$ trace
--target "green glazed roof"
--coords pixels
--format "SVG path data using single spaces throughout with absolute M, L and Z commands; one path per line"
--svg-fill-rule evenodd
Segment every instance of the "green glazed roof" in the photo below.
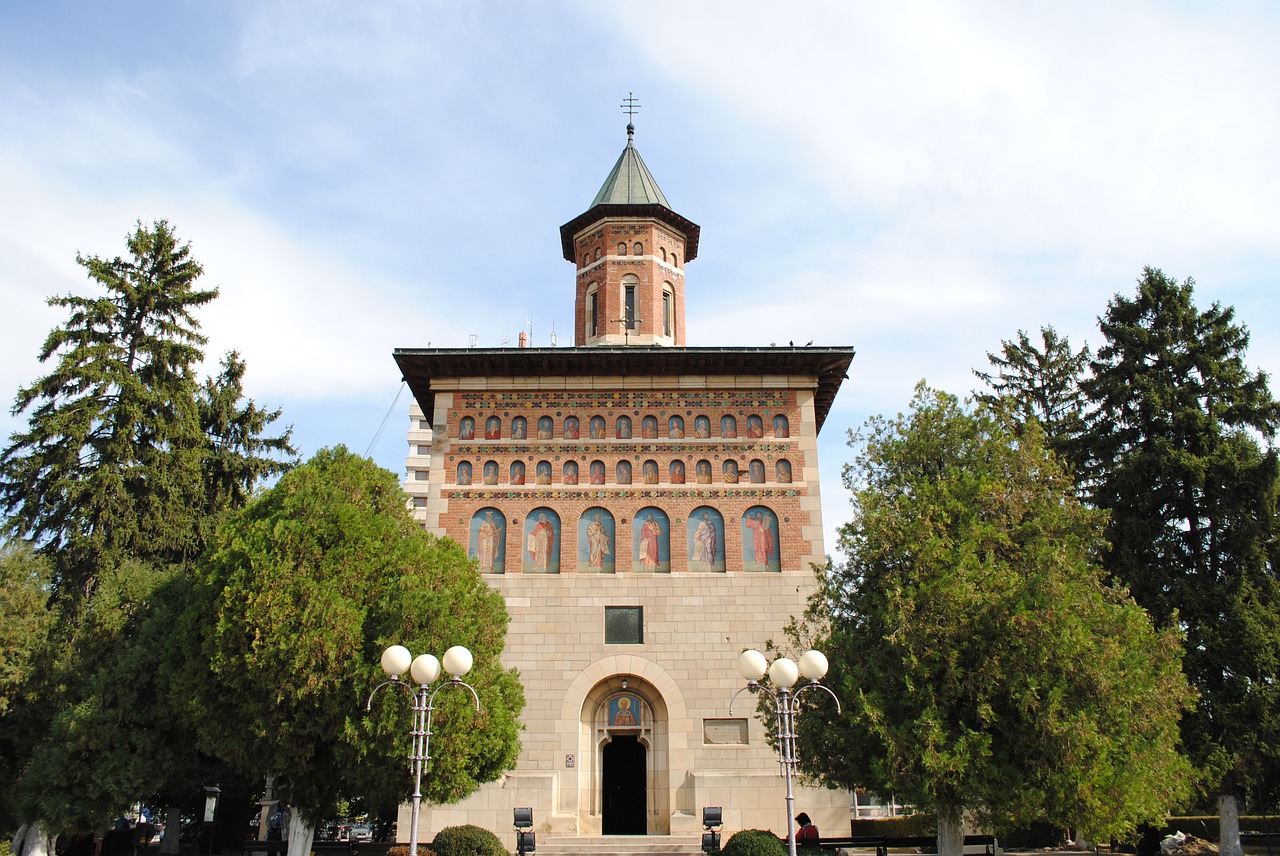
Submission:
M 589 208 L 601 205 L 660 204 L 667 208 L 671 207 L 634 146 L 632 126 L 628 126 L 628 140 L 625 148 Z
M 633 142 L 634 126 L 628 125 L 628 140 L 624 150 L 587 211 L 560 227 L 564 259 L 575 261 L 574 237 L 581 230 L 605 217 L 642 217 L 659 219 L 685 236 L 685 261 L 692 261 L 697 256 L 700 233 L 700 226 L 674 212 L 635 148 Z

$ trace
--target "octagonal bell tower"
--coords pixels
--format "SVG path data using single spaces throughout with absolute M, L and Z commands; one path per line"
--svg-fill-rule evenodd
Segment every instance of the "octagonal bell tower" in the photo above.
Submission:
M 700 227 L 673 211 L 634 146 L 634 124 L 627 124 L 627 145 L 587 211 L 560 227 L 564 258 L 576 264 L 575 346 L 686 346 L 684 279 L 685 265 L 697 256 Z

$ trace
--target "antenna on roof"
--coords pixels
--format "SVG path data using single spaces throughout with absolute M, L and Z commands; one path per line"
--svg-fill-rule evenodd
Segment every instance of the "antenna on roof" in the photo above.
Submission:
M 629 118 L 627 128 L 628 136 L 631 137 L 634 133 L 634 126 L 633 122 L 635 113 L 639 110 L 641 106 L 638 102 L 638 99 L 634 97 L 633 93 L 629 92 L 627 97 L 623 99 L 623 103 L 620 106 L 623 111 L 628 114 Z
M 470 333 L 468 340 L 469 344 L 468 347 L 473 349 L 477 346 L 478 340 L 478 334 L 474 333 Z
M 557 340 L 557 336 L 555 328 L 555 323 L 553 320 L 550 336 L 550 347 L 556 347 L 558 343 Z

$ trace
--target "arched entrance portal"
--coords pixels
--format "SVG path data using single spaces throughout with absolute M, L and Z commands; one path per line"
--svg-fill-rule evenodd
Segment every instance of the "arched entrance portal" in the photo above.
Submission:
M 631 671 L 601 679 L 587 692 L 580 712 L 584 754 L 589 760 L 580 766 L 581 808 L 579 831 L 584 834 L 625 835 L 670 834 L 669 736 L 667 706 L 661 693 L 651 682 Z
M 606 835 L 642 835 L 647 833 L 647 787 L 647 749 L 636 735 L 616 735 L 602 748 L 602 833 Z

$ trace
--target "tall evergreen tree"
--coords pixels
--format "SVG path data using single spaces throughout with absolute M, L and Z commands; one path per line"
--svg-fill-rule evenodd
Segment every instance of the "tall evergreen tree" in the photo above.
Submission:
M 193 517 L 202 506 L 200 465 L 205 446 L 196 399 L 196 371 L 205 341 L 192 311 L 217 297 L 217 290 L 196 288 L 202 269 L 164 220 L 147 229 L 139 223 L 126 240 L 129 258 L 76 257 L 102 293 L 94 296 L 69 295 L 50 299 L 50 304 L 70 310 L 66 323 L 50 332 L 40 352 L 40 362 L 53 363 L 51 372 L 17 393 L 13 413 L 28 413 L 28 428 L 15 433 L 0 458 L 0 510 L 5 514 L 10 534 L 35 541 L 55 560 L 55 588 L 63 595 L 90 593 L 101 566 L 129 557 L 173 561 L 190 556 L 196 544 Z
M 1181 627 L 1186 635 L 1185 672 L 1201 697 L 1183 726 L 1184 740 L 1200 766 L 1206 787 L 1219 794 L 1224 854 L 1240 853 L 1234 825 L 1238 799 L 1252 790 L 1262 772 L 1280 762 L 1280 579 L 1277 575 L 1277 494 L 1280 489 L 1280 469 L 1273 443 L 1280 420 L 1280 405 L 1272 398 L 1265 374 L 1248 370 L 1243 359 L 1250 338 L 1229 307 L 1195 308 L 1193 281 L 1178 282 L 1156 269 L 1146 268 L 1133 298 L 1116 295 L 1100 323 L 1106 343 L 1100 348 L 1083 388 L 1093 406 L 1084 438 L 1094 502 L 1111 513 L 1105 564 L 1161 625 Z
M 987 357 L 993 368 L 992 372 L 973 371 L 990 389 L 990 393 L 978 392 L 974 398 L 993 407 L 1003 401 L 1020 422 L 1038 421 L 1043 429 L 1048 447 L 1073 470 L 1078 466 L 1077 441 L 1084 428 L 1083 414 L 1086 408 L 1080 385 L 1087 372 L 1090 353 L 1087 346 L 1075 351 L 1066 336 L 1060 336 L 1052 326 L 1041 327 L 1041 346 L 1034 344 L 1025 331 L 1019 330 L 1016 341 L 1002 341 L 1000 354 L 988 352 Z
M 843 700 L 844 716 L 818 706 L 798 719 L 804 767 L 832 785 L 874 788 L 939 812 L 939 854 L 959 856 L 961 815 L 980 812 L 998 827 L 1038 820 L 1079 826 L 1100 839 L 1161 816 L 1188 792 L 1189 766 L 1178 750 L 1178 715 L 1189 702 L 1177 631 L 1158 631 L 1123 590 L 1105 586 L 1096 560 L 1105 515 L 1076 501 L 1070 480 L 1045 448 L 1039 424 L 1015 425 L 1007 411 L 964 408 L 954 397 L 921 387 L 905 416 L 872 419 L 854 441 L 864 448 L 844 475 L 854 499 L 854 520 L 841 529 L 840 546 L 847 562 L 828 570 L 826 590 L 813 605 L 817 626 L 829 620 L 828 637 L 814 640 L 832 659 L 828 683 Z
M 86 831 L 137 799 L 174 787 L 198 765 L 187 736 L 165 726 L 175 719 L 154 667 L 160 639 L 173 624 L 173 606 L 153 602 L 182 591 L 181 578 L 225 511 L 243 505 L 255 482 L 292 466 L 291 428 L 273 437 L 265 433 L 279 415 L 243 399 L 244 362 L 232 351 L 219 375 L 201 384 L 195 374 L 205 342 L 194 313 L 218 294 L 195 286 L 203 270 L 164 220 L 147 229 L 139 223 L 126 239 L 128 258 L 76 257 L 98 289 L 97 295 L 55 297 L 50 304 L 68 309 L 68 319 L 50 333 L 39 355 L 51 372 L 18 392 L 13 412 L 28 414 L 27 430 L 16 432 L 0 458 L 0 507 L 7 535 L 36 547 L 51 567 L 48 629 L 11 722 L 24 724 L 11 745 L 19 775 L 12 790 L 14 810 L 41 828 L 33 840 L 45 847 L 64 830 Z

